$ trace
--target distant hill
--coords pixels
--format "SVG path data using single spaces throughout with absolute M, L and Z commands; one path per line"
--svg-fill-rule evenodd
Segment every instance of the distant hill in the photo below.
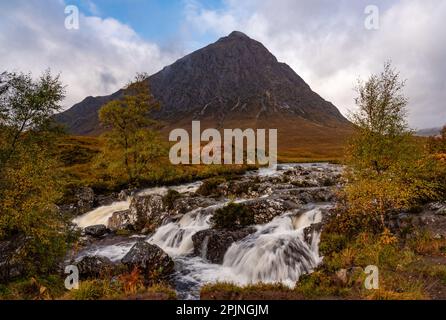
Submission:
M 424 136 L 426 137 L 431 136 L 435 136 L 440 135 L 441 129 L 440 127 L 436 128 L 430 128 L 418 130 L 416 133 L 417 136 Z
M 333 147 L 333 153 L 339 153 L 342 143 L 351 131 L 351 125 L 333 104 L 325 100 L 312 90 L 299 75 L 294 72 L 287 64 L 281 63 L 259 42 L 240 32 L 236 31 L 206 47 L 184 57 L 150 77 L 148 81 L 154 96 L 161 102 L 162 109 L 153 116 L 166 124 L 165 131 L 175 128 L 190 129 L 191 120 L 201 120 L 203 128 L 277 128 L 279 136 L 279 150 L 293 153 L 304 152 L 306 146 L 310 146 L 313 151 L 317 145 L 329 150 Z M 99 97 L 89 97 L 57 116 L 57 120 L 66 125 L 70 132 L 77 135 L 95 135 L 102 132 L 98 119 L 97 111 L 107 102 L 117 98 L 122 94 L 121 90 L 109 96 Z

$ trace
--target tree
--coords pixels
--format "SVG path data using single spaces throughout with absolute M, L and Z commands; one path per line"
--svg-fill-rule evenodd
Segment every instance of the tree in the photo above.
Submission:
M 424 156 L 422 146 L 416 142 L 406 120 L 407 108 L 407 99 L 403 93 L 404 83 L 388 61 L 384 66 L 384 71 L 378 75 L 373 75 L 365 82 L 358 81 L 358 96 L 356 100 L 359 109 L 350 117 L 356 128 L 355 134 L 349 145 L 347 156 L 348 169 L 346 173 L 349 182 L 345 189 L 345 199 L 346 212 L 341 223 L 346 225 L 346 229 L 354 232 L 360 229 L 367 229 L 371 231 L 383 231 L 386 227 L 386 223 L 391 213 L 404 209 L 410 209 L 427 199 L 435 198 L 437 185 L 432 173 L 432 163 Z
M 25 248 L 20 257 L 15 257 L 24 263 L 27 273 L 45 272 L 55 267 L 56 261 L 64 255 L 66 244 L 67 225 L 54 204 L 60 196 L 61 184 L 57 161 L 54 157 L 55 139 L 60 132 L 52 123 L 52 116 L 61 108 L 60 103 L 64 96 L 65 90 L 60 81 L 58 76 L 54 77 L 47 70 L 38 80 L 34 80 L 30 74 L 16 73 L 2 73 L 0 80 L 0 169 L 1 176 L 0 189 L 0 240 L 7 240 L 18 236 L 26 238 Z
M 144 173 L 150 169 L 150 163 L 162 153 L 162 147 L 157 135 L 150 127 L 156 124 L 154 120 L 150 118 L 150 112 L 161 107 L 150 92 L 147 74 L 137 74 L 133 81 L 127 85 L 121 98 L 110 102 L 103 106 L 99 112 L 99 118 L 104 127 L 110 130 L 104 136 L 105 140 L 105 144 L 102 155 L 110 172 L 115 175 L 119 175 L 120 171 L 124 170 L 128 180 L 131 184 L 138 183 Z
M 65 90 L 60 81 L 59 76 L 53 77 L 48 69 L 42 75 L 37 81 L 33 80 L 31 74 L 15 73 L 9 73 L 5 72 L 0 75 L 0 122 L 2 147 L 2 151 L 0 157 L 0 168 L 4 167 L 14 156 L 20 144 L 25 145 L 56 131 L 52 118 L 55 113 L 61 110 L 60 101 L 64 99 Z
M 355 124 L 357 131 L 354 139 L 350 145 L 350 165 L 354 165 L 357 169 L 372 169 L 379 173 L 390 168 L 394 162 L 406 153 L 404 149 L 408 147 L 408 141 L 412 133 L 408 128 L 406 119 L 407 111 L 407 99 L 402 92 L 406 81 L 401 81 L 398 73 L 394 70 L 388 61 L 384 66 L 384 71 L 379 75 L 372 75 L 365 83 L 359 80 L 357 88 L 358 96 L 355 101 L 359 109 L 350 116 L 350 120 Z

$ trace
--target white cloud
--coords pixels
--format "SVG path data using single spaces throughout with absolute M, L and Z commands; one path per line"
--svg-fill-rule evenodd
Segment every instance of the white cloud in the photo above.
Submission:
M 132 28 L 112 18 L 103 19 L 92 16 L 80 15 L 80 30 L 67 30 L 64 26 L 65 16 L 64 12 L 65 4 L 61 1 L 48 1 L 44 4 L 40 1 L 12 1 L 7 3 L 1 2 L 0 10 L 9 13 L 0 19 L 0 70 L 33 72 L 36 76 L 49 67 L 55 73 L 61 73 L 61 79 L 67 86 L 67 98 L 64 102 L 65 107 L 69 107 L 90 95 L 102 95 L 109 94 L 121 88 L 135 73 L 144 71 L 150 73 L 156 72 L 180 55 L 164 52 L 155 44 L 142 40 Z
M 420 0 L 390 1 L 376 0 L 371 3 L 367 0 L 351 1 L 310 0 L 306 1 L 282 0 L 245 0 L 241 6 L 240 1 L 226 0 L 225 9 L 213 10 L 205 9 L 195 1 L 193 6 L 189 7 L 187 16 L 189 28 L 195 28 L 201 32 L 222 36 L 233 30 L 239 30 L 260 41 L 277 56 L 279 60 L 287 63 L 312 86 L 314 90 L 339 107 L 344 114 L 353 109 L 355 93 L 353 89 L 358 77 L 366 78 L 372 73 L 380 72 L 385 60 L 391 59 L 403 77 L 407 79 L 406 92 L 410 100 L 410 124 L 415 127 L 426 127 L 440 125 L 446 123 L 446 76 L 446 43 L 440 39 L 442 31 L 446 28 L 446 2 L 434 0 Z M 380 10 L 380 30 L 366 30 L 364 26 L 364 8 L 371 4 L 377 5 Z

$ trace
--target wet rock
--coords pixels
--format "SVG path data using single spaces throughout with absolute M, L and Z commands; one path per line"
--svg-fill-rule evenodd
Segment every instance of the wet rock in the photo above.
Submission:
M 194 245 L 194 254 L 203 258 L 213 263 L 222 264 L 225 253 L 233 243 L 238 241 L 255 232 L 256 228 L 246 228 L 233 231 L 211 229 L 200 231 L 192 236 L 192 240 Z
M 76 205 L 76 213 L 78 214 L 82 214 L 92 210 L 94 207 L 95 199 L 95 195 L 93 189 L 89 187 L 84 187 L 79 189 L 78 189 L 75 195 L 76 198 L 78 199 Z
M 309 226 L 304 229 L 304 239 L 307 244 L 311 246 L 317 238 L 320 233 L 321 232 L 323 227 L 323 223 L 322 222 L 320 223 L 316 223 Z
M 117 273 L 119 269 L 118 265 L 112 263 L 109 259 L 105 257 L 93 256 L 87 256 L 78 261 L 74 265 L 78 267 L 80 279 L 100 278 L 107 277 L 111 276 Z
M 162 224 L 162 222 L 167 215 L 163 203 L 163 196 L 156 194 L 144 196 L 137 196 L 132 199 L 130 206 L 130 216 L 134 224 L 136 230 L 141 230 L 145 228 L 149 229 L 154 230 Z
M 8 240 L 0 241 L 0 283 L 5 283 L 10 281 L 25 274 L 26 270 L 25 264 L 21 258 L 26 246 L 26 236 L 16 236 Z
M 95 196 L 95 201 L 94 206 L 97 207 L 106 206 L 110 205 L 118 200 L 118 194 L 116 193 L 110 193 L 112 194 L 100 195 Z
M 433 203 L 432 203 L 427 206 L 428 210 L 435 212 L 435 214 L 442 215 L 446 215 L 446 202 L 435 202 Z
M 173 216 L 177 215 L 181 215 L 196 209 L 201 208 L 205 208 L 213 205 L 217 202 L 214 199 L 205 197 L 190 196 L 186 197 L 186 196 L 175 200 L 172 207 L 169 211 L 169 214 Z
M 277 216 L 282 214 L 287 211 L 300 208 L 296 203 L 279 198 L 269 197 L 271 198 L 262 198 L 248 201 L 243 204 L 254 212 L 254 216 L 255 224 L 264 224 L 269 222 Z
M 90 226 L 85 228 L 84 230 L 85 234 L 91 236 L 95 238 L 100 238 L 104 236 L 110 232 L 110 230 L 104 225 L 93 225 L 95 226 Z
M 153 277 L 156 276 L 156 280 L 168 279 L 174 272 L 174 262 L 162 249 L 155 245 L 150 244 L 144 241 L 140 241 L 134 245 L 121 261 L 125 265 L 129 271 L 133 271 L 136 267 L 142 273 L 147 281 L 154 280 Z
M 114 212 L 108 221 L 108 226 L 112 231 L 123 230 L 132 230 L 134 229 L 132 224 L 133 220 L 130 215 L 130 210 L 126 210 L 122 211 Z

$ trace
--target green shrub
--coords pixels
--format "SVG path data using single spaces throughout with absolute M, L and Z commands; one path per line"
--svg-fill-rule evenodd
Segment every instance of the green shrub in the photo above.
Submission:
M 177 191 L 172 189 L 169 189 L 167 193 L 163 198 L 163 203 L 164 207 L 169 208 L 167 209 L 172 209 L 175 201 L 176 200 L 180 198 L 181 198 L 181 194 Z
M 214 228 L 221 229 L 233 229 L 242 228 L 251 225 L 255 224 L 254 216 L 254 212 L 244 205 L 231 202 L 226 206 L 217 210 L 211 219 L 211 221 L 213 224 Z
M 216 194 L 218 190 L 218 186 L 226 180 L 224 178 L 217 177 L 215 178 L 211 178 L 204 181 L 203 182 L 196 192 L 201 195 L 206 196 L 208 196 Z

